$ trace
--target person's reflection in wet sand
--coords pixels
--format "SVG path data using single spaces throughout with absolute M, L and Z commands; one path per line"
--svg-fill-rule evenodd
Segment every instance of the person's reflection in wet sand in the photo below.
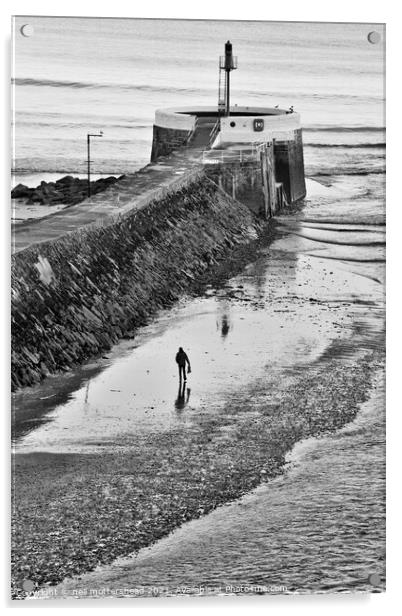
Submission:
M 187 388 L 186 382 L 180 383 L 177 398 L 175 402 L 175 408 L 180 411 L 182 411 L 188 403 L 189 401 L 191 390 L 190 388 Z
M 230 302 L 225 299 L 220 299 L 217 312 L 217 318 L 216 322 L 217 330 L 220 332 L 222 340 L 225 341 L 232 328 L 231 316 L 230 313 L 231 309 Z
M 222 338 L 226 338 L 227 334 L 228 335 L 230 328 L 230 324 L 229 319 L 227 314 L 225 314 L 222 316 L 221 327 L 221 334 Z
M 88 412 L 89 408 L 89 391 L 90 381 L 88 381 L 86 386 L 85 401 L 84 399 L 83 412 L 86 414 Z

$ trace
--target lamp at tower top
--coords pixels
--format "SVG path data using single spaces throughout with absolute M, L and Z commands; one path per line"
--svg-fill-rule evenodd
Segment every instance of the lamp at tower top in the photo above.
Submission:
M 220 60 L 219 67 L 221 70 L 229 71 L 237 69 L 237 56 L 233 56 L 232 45 L 231 41 L 227 41 L 225 45 L 225 56 L 220 56 Z
M 230 115 L 230 71 L 237 69 L 237 57 L 233 56 L 232 43 L 228 40 L 225 45 L 225 56 L 220 56 L 219 69 L 225 71 L 225 115 L 228 116 Z

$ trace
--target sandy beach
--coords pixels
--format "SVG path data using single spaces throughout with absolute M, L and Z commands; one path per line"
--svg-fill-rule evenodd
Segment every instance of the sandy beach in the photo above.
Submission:
M 179 526 L 240 497 L 287 470 L 286 457 L 301 440 L 331 433 L 352 421 L 368 398 L 383 364 L 384 341 L 381 287 L 372 273 L 374 253 L 382 248 L 371 241 L 372 231 L 365 229 L 360 238 L 360 249 L 370 250 L 370 261 L 364 264 L 339 260 L 340 245 L 335 242 L 340 222 L 310 222 L 315 199 L 322 199 L 328 189 L 317 184 L 308 207 L 281 219 L 266 235 L 246 248 L 234 250 L 230 260 L 216 267 L 194 286 L 194 298 L 188 298 L 142 330 L 134 340 L 121 342 L 108 356 L 73 374 L 48 379 L 44 384 L 16 395 L 16 451 L 14 461 L 14 579 L 34 579 L 42 590 L 154 543 Z M 179 394 L 175 367 L 164 369 L 172 343 L 184 338 L 195 368 L 185 391 Z M 317 256 L 317 233 L 321 233 L 321 249 L 328 257 L 328 250 L 337 251 L 338 261 Z M 348 236 L 353 242 L 359 232 L 356 227 Z M 80 587 L 75 577 L 68 589 Z M 247 368 L 239 350 L 248 355 Z M 59 391 L 58 405 L 51 397 Z M 284 345 L 283 329 L 290 338 Z M 213 360 L 204 354 L 207 348 Z

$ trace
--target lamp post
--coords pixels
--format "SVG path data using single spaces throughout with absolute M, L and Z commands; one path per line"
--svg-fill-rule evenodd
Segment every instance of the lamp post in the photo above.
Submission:
M 97 134 L 87 134 L 87 194 L 89 198 L 91 196 L 90 175 L 90 162 L 91 164 L 90 155 L 90 138 L 93 137 L 103 137 L 103 131 L 99 131 L 101 132 Z

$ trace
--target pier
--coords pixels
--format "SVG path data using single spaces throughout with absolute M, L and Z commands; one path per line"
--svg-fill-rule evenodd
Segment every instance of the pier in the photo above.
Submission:
M 128 174 L 105 191 L 39 220 L 30 220 L 15 226 L 13 234 L 13 251 L 17 252 L 34 244 L 54 240 L 83 227 L 94 224 L 105 224 L 113 218 L 143 208 L 146 204 L 179 186 L 195 174 L 202 173 L 214 178 L 227 193 L 234 198 L 242 200 L 257 213 L 268 219 L 285 204 L 290 205 L 306 195 L 300 120 L 298 113 L 288 114 L 283 110 L 264 108 L 245 108 L 233 107 L 229 121 L 225 118 L 219 118 L 215 108 L 156 110 L 151 163 L 135 173 Z M 264 120 L 263 130 L 253 131 L 257 119 Z
M 225 44 L 225 55 L 220 58 L 219 67 L 220 75 L 217 107 L 162 109 L 156 110 L 153 131 L 151 163 L 136 173 L 129 174 L 102 193 L 88 198 L 82 202 L 39 220 L 25 222 L 15 227 L 13 235 L 13 252 L 17 252 L 35 244 L 54 240 L 88 225 L 105 224 L 108 219 L 143 208 L 150 201 L 158 198 L 181 184 L 180 179 L 185 180 L 198 172 L 205 173 L 217 181 L 220 187 L 234 198 L 242 200 L 264 218 L 269 218 L 285 205 L 290 205 L 306 196 L 301 122 L 299 115 L 292 110 L 251 106 L 230 106 L 230 72 L 237 68 L 237 57 L 233 56 L 231 42 Z M 222 90 L 221 72 L 225 75 Z
M 151 316 L 155 311 L 178 298 L 195 278 L 218 259 L 224 258 L 229 246 L 248 241 L 248 229 L 258 230 L 284 207 L 290 207 L 306 195 L 300 116 L 291 109 L 230 105 L 229 73 L 238 66 L 229 41 L 225 46 L 225 58 L 220 60 L 220 69 L 225 72 L 224 89 L 216 107 L 160 109 L 155 112 L 151 162 L 139 171 L 124 176 L 104 191 L 46 217 L 21 223 L 14 228 L 12 270 L 13 388 L 35 383 L 46 376 L 82 362 L 108 348 Z

